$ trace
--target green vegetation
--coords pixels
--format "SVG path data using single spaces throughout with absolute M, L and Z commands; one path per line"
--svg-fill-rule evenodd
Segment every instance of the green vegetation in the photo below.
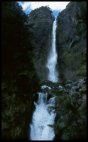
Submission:
M 63 82 L 63 81 L 58 82 L 60 83 L 53 83 L 49 81 L 45 81 L 41 82 L 41 85 L 45 84 L 52 89 L 49 90 L 48 88 L 43 89 L 43 92 L 48 92 L 49 96 L 56 96 L 56 103 L 55 107 L 52 107 L 51 105 L 50 109 L 54 108 L 56 112 L 56 114 L 55 125 L 54 125 L 50 127 L 54 127 L 56 136 L 57 141 L 58 140 L 85 140 L 87 136 L 87 127 L 86 129 L 87 123 L 87 104 L 86 100 L 87 96 L 86 95 L 87 89 L 86 85 L 86 81 L 84 78 L 76 81 L 68 80 Z
M 2 30 L 2 82 L 1 86 L 2 96 L 2 139 L 27 139 L 28 124 L 30 123 L 33 110 L 33 99 L 32 94 L 38 91 L 39 87 L 38 82 L 38 78 L 33 65 L 32 60 L 32 46 L 30 42 L 30 39 L 31 35 L 27 27 L 24 23 L 26 22 L 27 18 L 27 17 L 24 13 L 21 8 L 17 3 L 18 2 L 2 2 L 2 24 L 1 22 Z
M 54 83 L 46 82 L 50 88 L 52 89 L 47 91 L 47 92 L 52 95 L 50 96 L 55 95 L 56 97 L 56 104 L 55 108 L 56 112 L 56 121 L 54 127 L 56 135 L 56 139 L 61 140 L 85 140 L 87 136 L 87 128 L 86 130 L 87 122 L 87 113 L 86 92 L 86 83 L 85 79 L 81 79 L 77 81 L 66 80 L 68 81 L 64 82 L 66 84 L 60 83 Z M 52 107 L 51 108 L 52 110 Z
M 86 84 L 81 83 L 81 81 L 77 81 L 79 82 L 76 82 L 76 85 L 70 84 L 71 86 L 71 88 L 67 89 L 65 86 L 65 91 L 62 92 L 64 93 L 57 93 L 57 102 L 56 109 L 58 120 L 57 118 L 57 123 L 55 124 L 55 128 L 58 139 L 59 138 L 63 140 L 76 140 L 83 139 L 85 140 L 87 135 L 87 131 L 86 127 L 87 123 L 87 112 L 86 95 Z

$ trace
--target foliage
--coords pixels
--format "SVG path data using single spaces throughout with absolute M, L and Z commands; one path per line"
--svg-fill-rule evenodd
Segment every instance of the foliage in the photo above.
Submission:
M 56 134 L 58 138 L 58 139 L 65 140 L 75 140 L 84 139 L 85 141 L 87 134 L 86 126 L 87 124 L 87 116 L 86 99 L 86 86 L 85 81 L 83 84 L 82 80 L 78 80 L 80 81 L 69 83 L 69 84 L 67 83 L 65 84 L 63 92 L 57 91 L 56 97 L 57 95 L 56 114 L 57 112 L 55 128 Z M 56 94 L 56 90 L 55 88 L 55 92 Z
M 28 124 L 30 123 L 33 109 L 33 99 L 32 94 L 37 91 L 39 87 L 38 84 L 38 78 L 35 71 L 32 61 L 32 46 L 30 42 L 30 34 L 26 25 L 25 24 L 27 17 L 22 10 L 22 8 L 16 3 L 18 2 L 2 2 L 2 24 L 1 22 L 2 30 L 2 88 L 1 86 L 2 94 L 2 139 L 27 139 Z
M 40 82 L 42 86 L 46 84 L 47 88 L 41 90 L 44 92 L 46 92 L 48 93 L 48 97 L 47 99 L 51 97 L 51 96 L 55 96 L 56 104 L 53 108 L 52 106 L 51 109 L 54 108 L 56 112 L 55 124 L 51 127 L 54 127 L 55 131 L 55 139 L 58 140 L 85 140 L 87 135 L 87 131 L 86 127 L 87 123 L 87 108 L 86 98 L 87 100 L 86 91 L 87 87 L 86 86 L 86 82 L 85 78 L 82 78 L 76 81 L 70 80 L 65 80 L 60 82 L 54 83 L 51 82 L 46 80 L 47 81 Z
M 32 98 L 29 97 L 29 101 L 27 98 L 26 94 L 25 94 L 21 96 L 18 93 L 18 89 L 13 82 L 12 85 L 8 86 L 10 85 L 8 83 L 4 83 L 3 85 L 2 83 L 2 138 L 7 139 L 25 139 L 23 138 L 27 139 L 27 135 L 28 123 L 30 121 L 30 117 L 29 116 L 32 112 L 31 108 L 32 108 L 33 105 Z

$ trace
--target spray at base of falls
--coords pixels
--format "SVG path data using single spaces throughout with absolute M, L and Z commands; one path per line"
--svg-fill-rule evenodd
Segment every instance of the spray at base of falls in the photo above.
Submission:
M 34 112 L 33 115 L 32 120 L 32 124 L 30 126 L 31 130 L 30 137 L 31 140 L 53 140 L 55 136 L 54 132 L 53 127 L 52 127 L 48 125 L 52 125 L 54 124 L 54 120 L 56 115 L 55 110 L 50 108 L 51 105 L 51 107 L 55 105 L 55 97 L 53 97 L 48 100 L 47 99 L 47 93 L 38 93 L 38 101 L 39 102 L 35 103 L 35 107 L 36 107 Z
M 35 106 L 35 110 L 32 117 L 32 124 L 30 126 L 30 139 L 33 140 L 53 140 L 55 136 L 54 129 L 54 128 L 50 126 L 54 125 L 55 117 L 56 115 L 55 110 L 50 108 L 50 107 L 55 106 L 55 96 L 50 98 L 48 101 L 47 97 L 48 99 L 48 94 L 43 92 L 44 93 L 38 93 L 38 103 L 34 102 Z M 56 19 L 53 24 L 52 35 L 52 46 L 48 59 L 46 66 L 48 68 L 49 72 L 48 76 L 48 80 L 54 82 L 58 82 L 58 74 L 56 68 L 57 61 L 56 44 Z M 50 89 L 50 87 L 45 85 L 44 85 L 40 87 L 42 88 L 40 89 L 46 88 Z

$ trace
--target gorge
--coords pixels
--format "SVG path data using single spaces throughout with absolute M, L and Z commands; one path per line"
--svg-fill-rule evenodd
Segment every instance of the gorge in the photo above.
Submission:
M 87 53 L 86 48 L 86 33 L 87 29 L 86 22 L 87 5 L 86 2 L 69 2 L 65 9 L 58 13 L 57 18 L 54 17 L 50 8 L 46 6 L 42 6 L 39 8 L 33 10 L 26 16 L 21 6 L 19 6 L 17 2 L 4 2 L 1 4 L 2 12 L 1 28 L 2 38 L 2 77 L 1 82 L 2 104 L 1 102 L 2 110 L 1 114 L 2 118 L 1 126 L 2 138 L 4 140 L 68 140 L 85 140 L 87 135 L 86 127 L 87 123 L 86 112 L 87 114 L 86 103 L 87 95 L 86 82 L 86 61 L 87 63 L 86 56 Z

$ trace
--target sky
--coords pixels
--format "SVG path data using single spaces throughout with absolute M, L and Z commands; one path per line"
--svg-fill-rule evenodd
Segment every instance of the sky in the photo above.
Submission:
M 34 1 L 30 2 L 32 1 L 28 2 L 19 2 L 19 3 L 22 7 L 24 11 L 29 8 L 32 10 L 33 10 L 42 6 L 47 6 L 51 8 L 51 10 L 57 10 L 61 11 L 66 8 L 66 5 L 71 1 L 63 1 L 61 2 L 62 1 L 59 2 L 55 1 L 57 2 L 52 2 L 48 1 L 50 2 L 46 1 L 48 2 L 44 1 L 46 2 L 42 1 L 44 2 L 38 1 L 40 2 L 36 1 L 32 2 Z

